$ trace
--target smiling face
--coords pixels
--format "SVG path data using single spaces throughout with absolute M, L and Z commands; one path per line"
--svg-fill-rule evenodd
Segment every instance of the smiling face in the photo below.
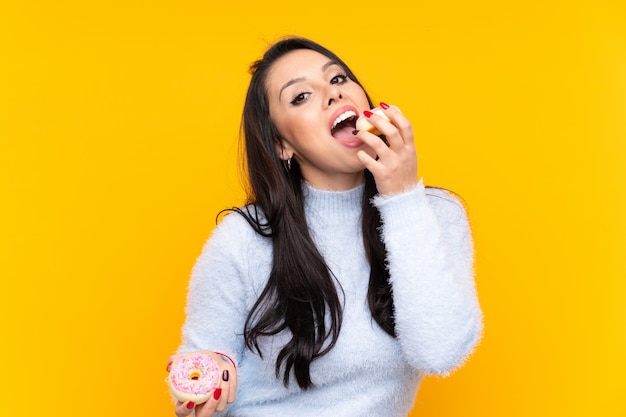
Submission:
M 277 144 L 277 150 L 281 159 L 294 158 L 299 164 L 304 178 L 314 187 L 324 189 L 343 190 L 352 188 L 362 183 L 364 166 L 356 156 L 358 151 L 363 149 L 373 156 L 373 152 L 352 134 L 357 117 L 370 108 L 367 97 L 362 87 L 347 77 L 344 68 L 318 52 L 306 49 L 300 49 L 287 53 L 273 64 L 266 80 L 270 116 L 283 139 L 282 148 Z

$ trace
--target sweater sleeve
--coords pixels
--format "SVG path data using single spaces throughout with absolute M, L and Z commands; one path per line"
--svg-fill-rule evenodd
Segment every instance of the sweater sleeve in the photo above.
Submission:
M 426 189 L 421 181 L 416 187 L 399 195 L 375 197 L 372 202 L 380 211 L 383 225 L 382 235 L 387 251 L 387 260 L 393 292 L 396 333 L 406 359 L 411 366 L 424 373 L 445 375 L 461 365 L 474 348 L 482 333 L 482 315 L 475 289 L 473 263 L 473 246 L 470 227 L 463 205 L 447 191 L 436 189 Z
M 245 245 L 244 230 L 249 228 L 241 216 L 232 213 L 224 218 L 205 245 L 193 268 L 189 284 L 186 309 L 186 319 L 182 329 L 182 343 L 177 352 L 182 353 L 204 349 L 226 353 L 237 363 L 241 357 L 243 346 L 242 333 L 247 311 L 245 298 L 246 288 L 244 280 L 246 275 L 244 261 Z

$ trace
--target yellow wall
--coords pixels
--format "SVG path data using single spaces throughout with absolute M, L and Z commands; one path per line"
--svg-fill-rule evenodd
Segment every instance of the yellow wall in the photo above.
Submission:
M 173 416 L 164 382 L 166 358 L 178 346 L 188 274 L 220 208 L 241 203 L 236 157 L 239 116 L 247 80 L 247 65 L 263 51 L 267 43 L 284 34 L 308 35 L 335 50 L 352 66 L 376 99 L 399 105 L 415 126 L 421 173 L 428 183 L 454 189 L 466 199 L 474 226 L 477 249 L 477 281 L 487 329 L 482 343 L 466 366 L 448 379 L 428 378 L 418 396 L 413 416 L 626 416 L 623 376 L 626 372 L 626 88 L 626 6 L 623 1 L 593 0 L 464 1 L 335 2 L 89 1 L 4 0 L 0 5 L 0 256 L 2 347 L 2 415 L 37 414 L 64 416 Z

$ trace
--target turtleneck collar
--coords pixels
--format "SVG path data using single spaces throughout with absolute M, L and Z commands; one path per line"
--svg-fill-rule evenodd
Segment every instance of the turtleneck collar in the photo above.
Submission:
M 327 221 L 331 220 L 343 220 L 354 219 L 355 215 L 360 216 L 361 212 L 361 204 L 364 188 L 364 183 L 352 189 L 343 191 L 333 191 L 318 189 L 314 187 L 305 181 L 303 181 L 303 190 L 305 210 L 308 213 L 314 212 L 326 219 Z

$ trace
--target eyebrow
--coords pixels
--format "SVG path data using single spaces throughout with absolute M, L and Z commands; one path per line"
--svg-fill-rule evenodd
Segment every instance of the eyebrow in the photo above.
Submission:
M 281 88 L 279 92 L 279 103 L 281 100 L 281 95 L 283 91 L 283 90 L 292 85 L 305 80 L 307 78 L 303 77 L 299 77 L 290 80 L 285 83 Z M 321 72 L 324 72 L 329 68 L 335 65 L 339 66 L 339 65 L 336 61 L 330 60 L 321 67 Z

